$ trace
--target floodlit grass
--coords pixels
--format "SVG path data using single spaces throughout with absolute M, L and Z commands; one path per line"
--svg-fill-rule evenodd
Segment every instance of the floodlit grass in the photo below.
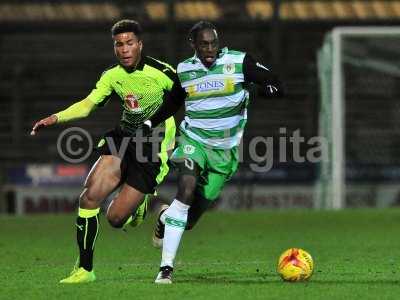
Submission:
M 349 210 L 338 212 L 292 211 L 212 212 L 206 214 L 195 229 L 185 233 L 177 259 L 173 284 L 169 286 L 160 286 L 153 283 L 159 267 L 160 251 L 151 247 L 151 236 L 154 216 L 148 219 L 143 226 L 125 232 L 110 228 L 103 217 L 95 254 L 95 270 L 98 281 L 82 285 L 62 285 L 57 282 L 68 275 L 76 259 L 77 249 L 75 242 L 75 215 L 65 215 L 17 217 L 0 216 L 0 299 L 191 299 L 398 299 L 400 291 L 400 210 L 387 210 Z M 314 259 L 315 265 L 314 275 L 309 282 L 297 283 L 284 283 L 275 272 L 276 262 L 281 252 L 290 247 L 300 247 L 310 252 Z

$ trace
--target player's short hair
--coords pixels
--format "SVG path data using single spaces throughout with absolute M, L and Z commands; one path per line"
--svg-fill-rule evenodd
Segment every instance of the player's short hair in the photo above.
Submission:
M 117 22 L 112 26 L 111 30 L 112 36 L 114 36 L 121 33 L 132 32 L 137 36 L 140 41 L 141 38 L 142 30 L 141 26 L 137 21 L 128 19 L 124 19 Z
M 211 22 L 205 21 L 200 21 L 194 25 L 190 30 L 188 37 L 189 41 L 191 42 L 195 42 L 195 38 L 196 39 L 199 32 L 203 30 L 208 29 L 217 31 L 216 27 Z

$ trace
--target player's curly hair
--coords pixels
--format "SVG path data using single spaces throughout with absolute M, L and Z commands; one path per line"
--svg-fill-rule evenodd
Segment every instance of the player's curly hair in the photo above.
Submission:
M 117 22 L 112 26 L 111 31 L 112 36 L 114 36 L 121 33 L 132 32 L 137 36 L 139 40 L 141 39 L 142 29 L 141 25 L 137 22 L 138 21 L 128 19 L 124 19 Z
M 193 43 L 197 37 L 198 33 L 203 30 L 208 29 L 217 31 L 217 28 L 211 22 L 205 21 L 200 21 L 197 23 L 190 29 L 188 37 L 189 41 Z

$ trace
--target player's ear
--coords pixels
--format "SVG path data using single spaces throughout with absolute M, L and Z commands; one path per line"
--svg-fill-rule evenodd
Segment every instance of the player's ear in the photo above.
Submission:
M 142 40 L 141 40 L 137 43 L 139 43 L 139 47 L 140 51 L 142 51 L 143 45 Z
M 190 45 L 193 50 L 196 50 L 195 44 L 193 40 L 189 40 Z

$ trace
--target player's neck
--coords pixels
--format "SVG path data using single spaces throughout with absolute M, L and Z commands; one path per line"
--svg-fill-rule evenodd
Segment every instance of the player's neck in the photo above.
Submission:
M 126 72 L 131 73 L 135 71 L 139 68 L 139 66 L 143 65 L 142 61 L 143 59 L 143 54 L 141 54 L 138 59 L 136 63 L 134 65 L 130 66 L 123 66 L 121 63 L 121 65 L 125 70 Z

